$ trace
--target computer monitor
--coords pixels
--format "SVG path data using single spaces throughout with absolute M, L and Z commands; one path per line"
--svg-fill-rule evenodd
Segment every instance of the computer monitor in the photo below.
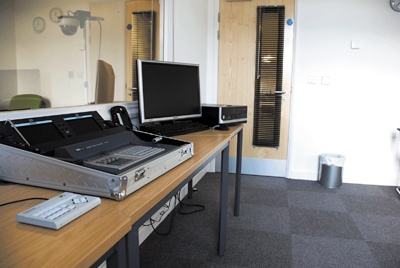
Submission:
M 98 60 L 97 71 L 96 87 L 95 94 L 95 102 L 96 104 L 105 103 L 111 103 L 114 101 L 114 97 L 115 77 L 113 69 L 111 65 L 106 62 L 102 60 Z
M 139 115 L 140 123 L 146 123 L 178 120 L 195 118 L 201 116 L 201 102 L 200 89 L 199 64 L 194 64 L 147 60 L 141 60 L 137 60 L 138 87 Z

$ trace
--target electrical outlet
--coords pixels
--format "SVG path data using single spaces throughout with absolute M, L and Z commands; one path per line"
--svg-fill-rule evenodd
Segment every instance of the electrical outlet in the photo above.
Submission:
M 321 80 L 321 84 L 324 85 L 330 85 L 331 83 L 331 77 L 329 76 L 322 76 Z
M 317 82 L 317 77 L 315 76 L 309 76 L 308 79 L 308 84 L 316 84 Z

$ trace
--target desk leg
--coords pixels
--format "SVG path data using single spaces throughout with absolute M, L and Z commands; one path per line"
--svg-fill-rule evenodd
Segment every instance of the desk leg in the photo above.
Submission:
M 191 179 L 188 183 L 188 199 L 192 199 L 193 193 L 193 179 Z
M 219 243 L 218 252 L 220 256 L 224 255 L 226 248 L 226 240 L 227 226 L 228 194 L 228 185 L 229 163 L 229 145 L 222 151 L 221 174 L 220 198 L 220 204 L 219 227 Z
M 98 260 L 93 264 L 89 267 L 94 268 L 99 267 L 106 259 L 106 263 L 107 267 L 114 267 L 123 268 L 128 267 L 127 263 L 126 244 L 126 236 L 124 236 L 118 241 L 116 245 L 111 248 Z
M 117 248 L 116 254 L 114 254 L 108 259 L 107 260 L 107 267 L 127 267 L 126 260 L 127 260 L 126 251 L 126 241 L 125 237 L 120 239 L 116 246 Z
M 139 234 L 139 227 L 141 227 L 136 225 L 138 224 L 133 224 L 132 228 L 127 235 L 126 243 L 127 245 L 127 250 L 126 250 L 128 257 L 127 256 L 128 262 L 128 266 L 134 268 L 139 268 L 140 266 L 140 255 Z
M 242 154 L 243 134 L 243 130 L 241 130 L 237 135 L 237 146 L 236 167 L 236 173 L 235 194 L 234 215 L 235 216 L 239 216 L 240 206 L 240 199 L 241 183 L 242 163 Z

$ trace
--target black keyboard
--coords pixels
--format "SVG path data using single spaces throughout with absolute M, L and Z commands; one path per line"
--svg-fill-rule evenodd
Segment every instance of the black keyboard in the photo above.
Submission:
M 140 126 L 140 130 L 151 133 L 163 136 L 170 136 L 181 135 L 206 130 L 210 128 L 209 126 L 199 122 L 189 121 L 174 121 L 176 122 L 168 123 L 164 123 Z

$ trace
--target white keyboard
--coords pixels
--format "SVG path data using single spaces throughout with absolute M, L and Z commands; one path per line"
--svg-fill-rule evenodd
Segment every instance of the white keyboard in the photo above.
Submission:
M 95 207 L 101 203 L 101 199 L 98 197 L 76 194 L 68 192 L 63 193 L 30 208 L 16 215 L 16 218 L 18 222 L 54 229 L 59 229 Z

